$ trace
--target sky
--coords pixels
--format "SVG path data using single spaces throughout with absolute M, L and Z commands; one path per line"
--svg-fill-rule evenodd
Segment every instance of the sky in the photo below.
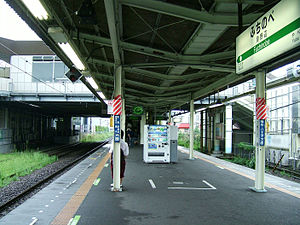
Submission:
M 41 40 L 28 26 L 14 11 L 10 6 L 6 4 L 5 0 L 0 0 L 0 37 L 1 37 L 13 40 Z

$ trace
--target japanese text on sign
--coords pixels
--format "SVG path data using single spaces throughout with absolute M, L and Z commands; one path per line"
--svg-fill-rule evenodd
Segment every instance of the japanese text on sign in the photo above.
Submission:
M 251 38 L 253 38 L 256 34 L 256 42 L 258 42 L 268 37 L 267 31 L 267 27 L 269 23 L 275 20 L 273 15 L 274 13 L 274 9 L 270 14 L 265 16 L 260 20 L 255 23 L 251 28 L 250 33 Z
M 114 118 L 114 141 L 116 142 L 120 142 L 120 117 L 119 115 L 115 115 Z
M 259 144 L 260 146 L 264 146 L 265 144 L 265 120 L 260 120 L 259 125 L 259 136 L 260 134 L 259 140 Z

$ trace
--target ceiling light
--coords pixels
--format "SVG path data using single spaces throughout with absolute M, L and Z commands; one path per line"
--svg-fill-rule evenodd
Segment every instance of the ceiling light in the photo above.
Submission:
M 86 78 L 92 87 L 97 90 L 98 89 L 98 85 L 97 84 L 93 78 L 94 77 L 86 77 Z
M 101 92 L 97 92 L 102 99 L 106 99 L 105 95 Z
M 22 1 L 33 15 L 40 20 L 47 20 L 49 16 L 49 15 L 45 9 L 44 7 L 39 0 L 22 0 Z
M 85 67 L 81 61 L 78 56 L 73 49 L 69 43 L 58 43 L 59 46 L 69 58 L 73 63 L 77 69 L 82 70 L 86 69 L 85 68 Z

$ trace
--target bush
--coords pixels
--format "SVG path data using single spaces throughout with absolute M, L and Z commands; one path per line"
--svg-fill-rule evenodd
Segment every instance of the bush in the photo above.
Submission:
M 255 166 L 255 157 L 252 157 L 250 160 L 248 159 L 236 156 L 235 155 L 233 159 L 225 159 L 227 160 L 240 165 L 246 166 L 250 168 L 253 168 L 254 170 Z
M 14 181 L 19 179 L 19 177 L 24 176 L 30 174 L 34 171 L 54 162 L 57 160 L 57 156 L 48 156 L 47 154 L 39 152 L 35 152 L 31 150 L 27 150 L 23 152 L 16 152 L 12 153 L 0 154 L 0 187 L 3 187 Z
M 94 134 L 83 134 L 81 137 L 81 142 L 99 142 L 104 141 L 109 138 L 113 136 L 113 133 L 111 132 L 102 132 L 104 133 Z
M 247 151 L 254 151 L 255 150 L 255 146 L 252 145 L 248 143 L 244 142 L 240 142 L 237 146 L 242 149 L 243 149 Z
M 189 148 L 190 144 L 190 137 L 188 133 L 179 133 L 178 136 L 178 145 L 188 148 Z M 198 151 L 202 149 L 200 145 L 200 133 L 199 129 L 197 130 L 196 128 L 194 138 L 194 150 L 196 150 Z

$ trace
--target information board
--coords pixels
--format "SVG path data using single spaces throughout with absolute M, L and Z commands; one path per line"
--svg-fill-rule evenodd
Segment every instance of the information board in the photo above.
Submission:
M 259 145 L 261 146 L 265 146 L 265 120 L 259 120 L 259 136 L 260 134 L 259 141 Z
M 114 118 L 114 141 L 118 143 L 118 141 L 119 143 L 121 138 L 120 135 L 120 115 L 115 115 Z

